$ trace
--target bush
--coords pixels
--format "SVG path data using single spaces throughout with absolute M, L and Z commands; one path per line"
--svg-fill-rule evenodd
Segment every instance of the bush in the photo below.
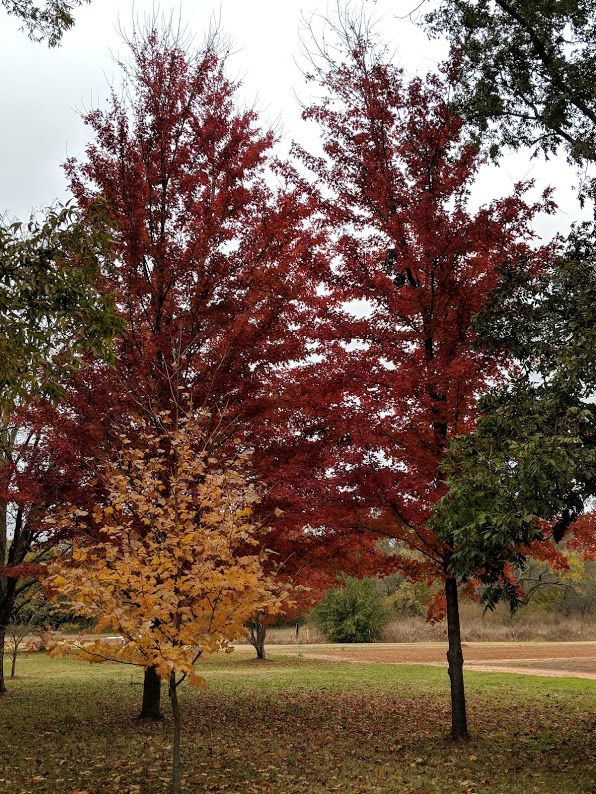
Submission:
M 386 613 L 374 579 L 357 579 L 346 577 L 345 586 L 329 591 L 313 612 L 312 616 L 318 628 L 334 642 L 372 642 L 378 639 L 385 625 Z

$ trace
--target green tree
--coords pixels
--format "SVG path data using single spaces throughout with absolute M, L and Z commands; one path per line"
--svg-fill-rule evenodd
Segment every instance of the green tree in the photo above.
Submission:
M 63 382 L 76 368 L 92 362 L 92 353 L 107 361 L 112 359 L 111 340 L 122 326 L 111 296 L 101 294 L 100 268 L 108 269 L 111 257 L 111 237 L 105 204 L 99 200 L 84 214 L 67 207 L 49 211 L 42 222 L 31 221 L 25 229 L 20 223 L 0 224 L 0 665 L 4 650 L 4 637 L 17 597 L 31 586 L 33 570 L 26 570 L 27 563 L 40 562 L 29 555 L 39 536 L 39 504 L 27 504 L 14 490 L 14 475 L 23 470 L 23 451 L 37 449 L 45 432 L 42 422 L 24 431 L 19 413 L 25 403 L 40 397 L 58 402 L 64 395 Z M 6 689 L 0 667 L 0 693 Z
M 477 318 L 476 329 L 486 345 L 510 349 L 521 363 L 521 373 L 505 385 L 492 389 L 481 404 L 484 417 L 471 437 L 457 439 L 445 468 L 451 489 L 435 512 L 436 530 L 447 543 L 457 545 L 451 567 L 465 574 L 481 559 L 489 559 L 484 578 L 494 584 L 485 592 L 488 605 L 504 595 L 515 602 L 518 591 L 504 574 L 506 563 L 523 566 L 529 544 L 547 537 L 559 541 L 596 490 L 594 439 L 596 422 L 591 395 L 595 388 L 596 314 L 595 234 L 592 225 L 582 225 L 572 231 L 565 254 L 540 273 L 532 272 L 525 262 L 505 262 L 499 287 L 493 294 L 492 305 Z M 447 34 L 451 43 L 451 77 L 457 86 L 454 101 L 475 136 L 497 156 L 502 146 L 517 148 L 528 145 L 548 156 L 563 147 L 569 161 L 582 167 L 596 160 L 596 96 L 592 87 L 596 59 L 596 2 L 592 0 L 439 0 L 425 18 L 432 34 Z M 584 194 L 596 196 L 596 180 L 584 182 Z
M 59 45 L 63 34 L 73 26 L 75 21 L 73 13 L 75 8 L 91 1 L 89 0 L 45 0 L 45 4 L 37 4 L 30 0 L 2 0 L 2 4 L 8 13 L 17 17 L 22 20 L 30 38 L 34 41 L 47 41 L 50 48 Z
M 455 99 L 459 110 L 483 137 L 489 136 L 495 154 L 501 145 L 538 147 L 547 155 L 563 146 L 570 161 L 580 164 L 596 160 L 596 97 L 593 86 L 596 63 L 596 0 L 438 0 L 437 7 L 425 16 L 432 35 L 447 34 L 451 43 L 452 65 L 458 86 Z
M 360 580 L 346 576 L 344 587 L 329 590 L 324 598 L 315 609 L 312 614 L 316 624 L 322 632 L 330 636 L 333 642 L 371 642 L 377 640 L 381 633 L 385 623 L 385 610 L 375 580 L 371 578 Z
M 111 340 L 122 326 L 110 295 L 102 295 L 98 289 L 100 268 L 106 268 L 111 256 L 111 237 L 105 205 L 99 200 L 84 214 L 67 207 L 51 209 L 41 223 L 33 220 L 25 228 L 21 223 L 0 224 L 0 398 L 0 412 L 6 414 L 18 403 L 41 397 L 56 400 L 64 396 L 60 381 L 84 363 L 85 354 L 91 352 L 106 360 L 111 360 Z
M 503 574 L 506 563 L 523 566 L 531 543 L 545 539 L 561 540 L 596 492 L 596 404 L 592 401 L 596 383 L 596 234 L 592 224 L 585 224 L 571 233 L 565 254 L 548 269 L 533 274 L 523 262 L 507 264 L 489 307 L 476 318 L 476 328 L 487 346 L 508 346 L 520 363 L 520 373 L 506 384 L 493 388 L 480 404 L 484 415 L 471 435 L 455 440 L 444 468 L 451 488 L 436 509 L 434 520 L 439 537 L 454 547 L 451 567 L 464 575 L 484 560 L 489 560 L 484 576 L 486 581 L 497 585 L 486 590 L 485 599 L 490 607 L 499 597 L 517 598 L 516 588 Z M 590 522 L 584 522 L 585 543 L 593 544 Z

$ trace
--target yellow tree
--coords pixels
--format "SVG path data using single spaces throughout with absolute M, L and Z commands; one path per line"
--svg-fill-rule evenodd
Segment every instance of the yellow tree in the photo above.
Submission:
M 90 514 L 72 507 L 56 520 L 75 537 L 71 552 L 50 564 L 46 587 L 54 598 L 67 596 L 76 614 L 97 619 L 96 634 L 109 630 L 122 636 L 122 643 L 81 637 L 74 645 L 56 639 L 47 645 L 52 654 L 74 652 L 92 663 L 107 660 L 155 668 L 160 677 L 168 680 L 174 723 L 172 793 L 181 791 L 180 739 L 180 713 L 176 688 L 185 680 L 204 687 L 204 680 L 194 668 L 202 653 L 228 649 L 230 642 L 245 632 L 243 626 L 254 613 L 281 610 L 288 602 L 288 591 L 275 580 L 275 572 L 266 574 L 262 565 L 270 553 L 262 548 L 258 535 L 265 530 L 250 519 L 259 493 L 247 479 L 247 455 L 223 460 L 209 456 L 198 422 L 186 421 L 174 426 L 165 414 L 163 426 L 174 428 L 158 435 L 141 432 L 142 448 L 126 444 L 117 465 L 105 469 L 106 500 Z M 87 535 L 74 531 L 81 519 L 86 523 Z

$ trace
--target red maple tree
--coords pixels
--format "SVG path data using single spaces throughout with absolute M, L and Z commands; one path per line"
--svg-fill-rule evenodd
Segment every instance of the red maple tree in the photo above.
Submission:
M 141 419 L 158 433 L 165 416 L 175 424 L 178 416 L 200 413 L 209 419 L 204 431 L 215 451 L 225 446 L 251 450 L 252 477 L 267 486 L 257 520 L 271 529 L 265 540 L 282 578 L 306 583 L 308 569 L 332 567 L 333 549 L 323 548 L 324 535 L 303 532 L 303 520 L 288 479 L 296 470 L 297 449 L 290 444 L 271 446 L 268 438 L 280 405 L 289 402 L 280 372 L 308 357 L 320 297 L 316 291 L 327 261 L 320 252 L 319 226 L 311 221 L 317 202 L 289 165 L 273 159 L 274 135 L 259 131 L 255 111 L 237 109 L 236 86 L 225 75 L 225 54 L 219 51 L 217 37 L 211 37 L 200 51 L 192 55 L 171 30 L 134 33 L 130 42 L 131 62 L 123 67 L 126 87 L 122 97 L 114 92 L 107 110 L 90 112 L 85 120 L 95 133 L 84 162 L 69 161 L 66 167 L 76 199 L 83 208 L 101 194 L 108 202 L 115 228 L 115 264 L 105 278 L 127 325 L 117 343 L 115 367 L 96 366 L 76 375 L 68 386 L 68 403 L 56 409 L 47 452 L 67 502 L 86 510 L 105 498 L 97 470 L 117 452 L 122 435 L 134 443 Z M 147 668 L 142 715 L 159 716 L 159 678 Z
M 315 177 L 321 203 L 335 240 L 333 273 L 327 285 L 329 294 L 328 318 L 318 350 L 326 373 L 323 399 L 304 423 L 311 426 L 313 440 L 324 449 L 318 471 L 319 488 L 327 490 L 326 521 L 350 530 L 393 537 L 408 551 L 398 563 L 402 572 L 414 578 L 444 582 L 441 603 L 434 604 L 435 613 L 447 614 L 452 707 L 452 737 L 466 737 L 467 729 L 458 605 L 458 582 L 449 569 L 451 549 L 438 541 L 429 524 L 432 506 L 445 492 L 441 466 L 448 441 L 474 427 L 478 395 L 511 365 L 505 354 L 490 353 L 477 346 L 472 321 L 497 283 L 499 265 L 522 256 L 537 268 L 553 250 L 532 246 L 531 222 L 537 211 L 553 209 L 547 196 L 533 204 L 523 198 L 529 185 L 517 185 L 512 195 L 473 211 L 469 194 L 481 163 L 476 148 L 465 143 L 461 122 L 449 109 L 449 87 L 438 75 L 408 82 L 367 32 L 347 21 L 336 50 L 322 49 L 311 76 L 325 95 L 304 114 L 320 126 L 323 150 L 321 157 L 298 151 Z

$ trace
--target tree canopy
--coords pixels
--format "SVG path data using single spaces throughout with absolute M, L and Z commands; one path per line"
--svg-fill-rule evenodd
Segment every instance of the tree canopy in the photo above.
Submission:
M 475 324 L 485 347 L 505 347 L 514 353 L 520 369 L 506 384 L 493 387 L 479 404 L 483 415 L 473 433 L 455 440 L 445 466 L 450 488 L 434 514 L 439 535 L 457 548 L 452 560 L 453 569 L 469 574 L 484 557 L 496 571 L 507 562 L 522 563 L 532 543 L 549 538 L 559 542 L 570 527 L 577 529 L 576 543 L 593 549 L 593 529 L 588 521 L 574 524 L 596 492 L 596 408 L 592 399 L 596 383 L 596 294 L 595 241 L 592 223 L 576 228 L 568 239 L 566 250 L 546 269 L 533 273 L 524 262 L 507 265 L 486 309 L 477 316 Z M 515 586 L 503 590 L 498 587 L 487 592 L 488 604 L 504 594 L 515 602 Z
M 166 434 L 143 429 L 140 435 L 141 449 L 125 443 L 118 462 L 105 468 L 106 500 L 94 507 L 87 534 L 74 540 L 70 554 L 59 553 L 49 569 L 46 585 L 55 596 L 68 596 L 75 614 L 98 619 L 94 631 L 99 634 L 108 627 L 122 638 L 122 643 L 99 638 L 95 641 L 80 640 L 76 646 L 62 639 L 47 642 L 52 653 L 73 652 L 94 663 L 109 660 L 151 668 L 168 681 L 175 722 L 172 785 L 172 794 L 180 792 L 180 716 L 176 691 L 182 680 L 205 686 L 194 667 L 202 653 L 227 648 L 232 640 L 244 633 L 243 625 L 254 612 L 276 612 L 288 591 L 264 572 L 262 563 L 266 555 L 257 539 L 261 528 L 250 519 L 259 494 L 246 477 L 247 456 L 214 459 L 196 417 L 175 423 L 165 416 L 161 417 L 172 430 Z M 74 504 L 63 507 L 58 523 L 69 534 L 85 512 Z
M 64 33 L 74 26 L 74 10 L 92 0 L 45 0 L 45 5 L 37 4 L 31 0 L 2 0 L 2 4 L 8 14 L 13 15 L 22 20 L 30 38 L 35 41 L 47 41 L 49 47 L 58 46 Z
M 450 489 L 435 511 L 435 526 L 440 537 L 457 548 L 451 563 L 452 570 L 468 577 L 483 557 L 488 563 L 483 575 L 490 581 L 511 562 L 522 564 L 530 547 L 538 554 L 556 554 L 549 541 L 557 541 L 574 525 L 581 540 L 591 548 L 590 521 L 575 522 L 594 492 L 594 412 L 591 395 L 594 389 L 594 229 L 586 224 L 573 228 L 565 247 L 545 268 L 534 269 L 525 259 L 503 261 L 499 282 L 484 310 L 474 320 L 480 348 L 510 351 L 520 366 L 509 382 L 492 386 L 479 405 L 483 415 L 472 434 L 456 439 L 444 467 Z M 596 108 L 592 83 L 596 54 L 596 4 L 590 0 L 440 0 L 424 19 L 434 35 L 448 34 L 452 55 L 447 70 L 455 88 L 454 105 L 465 119 L 474 139 L 497 156 L 503 145 L 516 149 L 528 146 L 548 157 L 562 148 L 572 164 L 585 167 L 596 159 Z M 489 606 L 504 595 L 515 604 L 519 593 L 513 581 L 506 579 L 485 593 Z M 594 181 L 585 169 L 579 197 L 594 196 Z
M 274 134 L 261 128 L 255 110 L 239 108 L 236 85 L 226 74 L 225 54 L 216 36 L 210 36 L 198 50 L 188 49 L 183 34 L 168 28 L 134 31 L 129 40 L 131 59 L 123 65 L 124 91 L 112 95 L 107 107 L 85 116 L 94 136 L 83 162 L 70 161 L 65 166 L 82 213 L 103 195 L 114 227 L 114 263 L 103 272 L 105 293 L 112 293 L 126 324 L 115 345 L 114 368 L 96 363 L 92 371 L 76 373 L 69 383 L 69 404 L 56 407 L 53 418 L 45 415 L 46 430 L 41 445 L 55 493 L 90 509 L 105 497 L 100 480 L 92 475 L 106 458 L 117 456 L 122 435 L 133 439 L 139 414 L 159 433 L 164 411 L 173 417 L 196 412 L 211 426 L 204 431 L 214 448 L 253 449 L 253 477 L 267 483 L 266 497 L 256 509 L 269 532 L 261 535 L 284 563 L 283 579 L 291 583 L 312 581 L 312 571 L 345 562 L 344 545 L 339 551 L 326 544 L 327 536 L 303 532 L 303 516 L 292 508 L 296 470 L 286 425 L 282 444 L 270 444 L 279 403 L 289 404 L 283 373 L 308 356 L 320 279 L 326 265 L 319 252 L 318 225 L 312 221 L 315 203 L 289 164 L 273 158 Z M 36 406 L 27 416 L 33 424 L 40 415 Z
M 430 522 L 432 507 L 445 493 L 443 461 L 449 442 L 472 429 L 478 416 L 477 396 L 513 365 L 508 350 L 477 347 L 472 318 L 484 308 L 499 279 L 499 269 L 505 261 L 525 260 L 540 269 L 554 253 L 550 246 L 534 246 L 531 224 L 536 212 L 553 210 L 548 196 L 535 203 L 526 202 L 527 185 L 517 184 L 512 195 L 473 210 L 469 195 L 481 161 L 475 146 L 465 144 L 461 120 L 452 112 L 447 84 L 434 74 L 408 82 L 368 31 L 346 16 L 336 49 L 328 47 L 312 73 L 323 98 L 305 112 L 306 117 L 317 122 L 321 131 L 323 156 L 302 155 L 310 167 L 330 229 L 334 267 L 329 280 L 327 321 L 322 327 L 319 351 L 325 362 L 318 413 L 311 429 L 313 443 L 325 447 L 324 469 L 318 480 L 330 490 L 322 519 L 348 529 L 395 538 L 412 554 L 394 557 L 395 566 L 413 578 L 442 582 L 442 599 L 436 601 L 437 613 L 448 616 L 453 704 L 452 735 L 456 738 L 466 735 L 457 583 L 450 569 L 452 547 L 438 538 Z
M 455 99 L 458 109 L 480 134 L 492 141 L 494 153 L 502 145 L 517 147 L 524 145 L 540 148 L 547 156 L 563 146 L 571 162 L 582 164 L 596 160 L 596 104 L 593 88 L 593 76 L 596 65 L 596 1 L 587 0 L 438 0 L 437 7 L 425 16 L 430 31 L 437 35 L 447 34 L 451 43 L 452 75 L 457 87 Z
M 43 221 L 32 220 L 25 229 L 21 223 L 0 224 L 0 322 L 3 334 L 0 338 L 0 410 L 5 413 L 19 402 L 42 396 L 54 400 L 64 396 L 63 380 L 84 363 L 84 356 L 90 352 L 108 361 L 112 360 L 111 340 L 122 325 L 109 292 L 99 290 L 102 274 L 109 270 L 112 239 L 104 202 L 97 201 L 82 213 L 70 207 L 51 209 Z

